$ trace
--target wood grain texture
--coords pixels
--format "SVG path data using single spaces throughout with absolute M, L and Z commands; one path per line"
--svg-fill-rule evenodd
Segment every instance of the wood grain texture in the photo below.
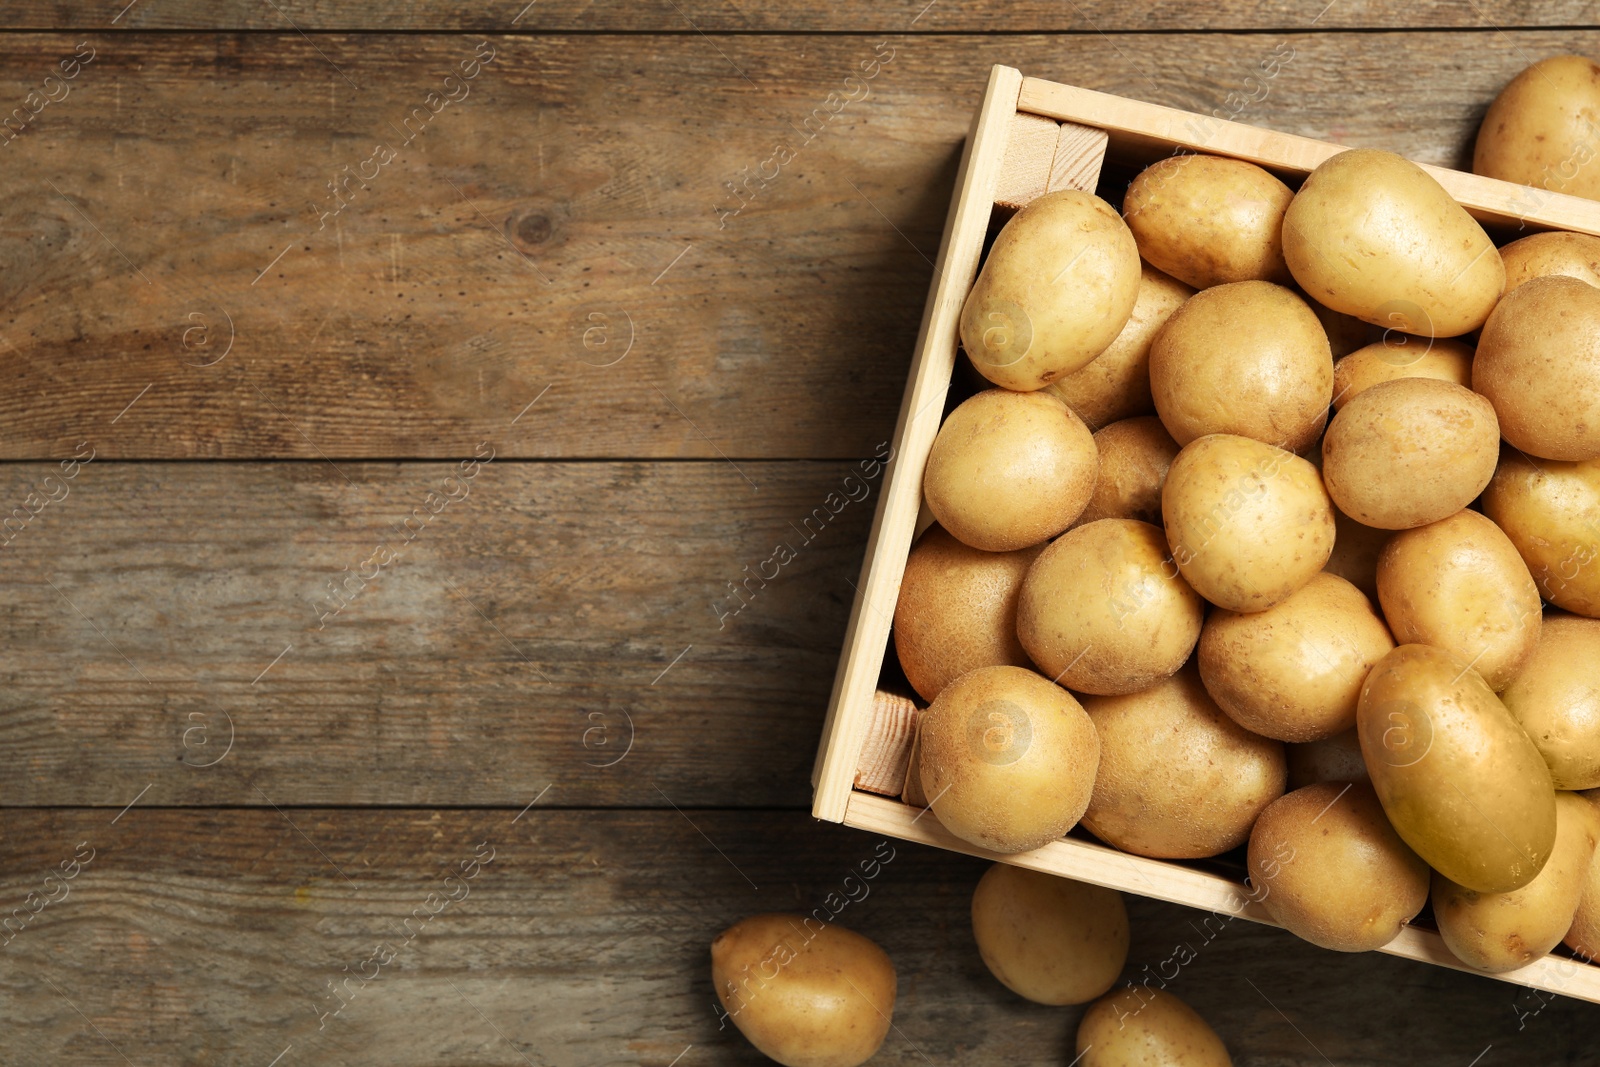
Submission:
M 1467 33 L 959 36 L 491 37 L 496 59 L 407 146 L 397 132 L 478 37 L 354 35 L 90 35 L 97 59 L 1 153 L 0 370 L 13 385 L 0 398 L 0 456 L 57 457 L 91 436 L 107 457 L 461 456 L 486 437 L 518 457 L 842 457 L 867 455 L 893 422 L 966 127 L 992 62 L 1012 63 L 1027 73 L 1338 142 L 1396 149 L 1427 163 L 1462 163 L 1485 104 L 1525 60 L 1572 50 L 1600 53 L 1600 33 L 1557 31 L 1495 36 Z M 17 34 L 0 37 L 0 65 L 14 73 L 17 103 L 82 36 Z M 367 189 L 351 182 L 336 216 L 329 181 L 379 166 Z M 378 140 L 399 152 L 386 166 L 371 163 Z M 877 61 L 876 77 L 846 86 L 845 77 Z

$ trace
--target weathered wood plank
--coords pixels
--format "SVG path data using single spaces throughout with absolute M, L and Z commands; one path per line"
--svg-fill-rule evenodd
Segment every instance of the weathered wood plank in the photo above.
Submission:
M 0 952 L 0 997 L 8 1062 L 115 1065 L 155 1063 L 342 1064 L 646 1065 L 765 1063 L 714 1010 L 706 947 L 720 929 L 754 911 L 809 911 L 854 895 L 837 920 L 879 940 L 899 970 L 896 1027 L 874 1064 L 1066 1063 L 1079 1011 L 1026 1004 L 990 978 L 970 940 L 968 904 L 981 862 L 815 823 L 800 813 L 526 811 L 173 811 L 134 806 L 113 825 L 108 810 L 11 811 L 0 847 L 0 902 L 7 910 L 58 898 L 17 926 Z M 1492 1045 L 1497 1062 L 1591 1064 L 1600 1057 L 1591 1038 L 1600 1009 L 1568 1001 L 1541 1002 L 1495 982 L 1386 957 L 1323 952 L 1277 930 L 1129 897 L 1133 936 L 1126 977 L 1161 976 L 1216 1027 L 1238 1063 L 1463 1066 Z M 44 881 L 76 858 L 75 877 Z M 1194 955 L 1184 966 L 1171 962 L 1181 944 Z
M 123 804 L 148 786 L 145 804 L 523 804 L 549 784 L 560 804 L 809 806 L 808 777 L 879 480 L 841 463 L 486 463 L 463 485 L 456 466 L 432 463 L 113 464 L 97 458 L 63 481 L 57 466 L 0 464 L 0 502 L 39 514 L 7 520 L 0 549 L 0 805 Z
M 506 456 L 835 457 L 867 455 L 892 425 L 948 199 L 957 151 L 990 64 L 1331 140 L 1397 149 L 1429 163 L 1460 163 L 1485 103 L 1525 59 L 1570 50 L 1600 52 L 1600 33 L 1556 31 L 1488 37 L 1474 33 L 853 37 L 491 37 L 495 58 L 436 116 L 424 104 L 449 69 L 472 60 L 479 38 L 447 36 L 89 35 L 95 59 L 0 153 L 0 374 L 0 456 L 58 456 L 92 436 L 106 457 L 452 456 L 491 438 Z M 17 103 L 83 36 L 18 34 L 0 37 L 0 67 L 14 74 Z

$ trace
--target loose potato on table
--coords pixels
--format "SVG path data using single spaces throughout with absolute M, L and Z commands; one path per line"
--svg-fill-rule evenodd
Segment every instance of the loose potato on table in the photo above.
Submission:
M 1106 995 L 1085 1013 L 1077 1031 L 1074 1063 L 1079 1067 L 1231 1067 L 1232 1061 L 1221 1038 L 1192 1008 L 1172 994 L 1146 986 L 1125 988 Z
M 1400 334 L 1392 334 L 1383 340 L 1366 346 L 1342 358 L 1334 365 L 1333 404 L 1336 410 L 1373 385 L 1399 378 L 1422 377 L 1441 379 L 1470 389 L 1473 350 L 1460 340 L 1442 338 L 1421 338 Z
M 1341 733 L 1312 742 L 1287 744 L 1288 788 L 1293 791 L 1320 782 L 1371 781 L 1361 751 L 1357 730 L 1352 728 Z
M 1082 1004 L 1103 994 L 1115 983 L 1127 960 L 1130 936 L 1127 915 L 1120 894 L 1112 890 L 998 862 L 984 874 L 974 893 L 971 905 L 973 932 L 982 959 L 996 979 L 1018 995 L 1038 1003 L 1052 1005 Z
M 1547 58 L 1524 69 L 1505 87 L 1488 108 L 1477 135 L 1472 168 L 1475 173 L 1553 191 L 1600 200 L 1600 166 L 1595 165 L 1600 146 L 1596 144 L 1593 124 L 1600 113 L 1600 66 L 1583 56 L 1566 55 Z
M 1179 445 L 1211 433 L 1237 434 L 1296 452 L 1313 443 L 1324 427 L 1333 390 L 1333 365 L 1329 341 L 1318 319 L 1304 300 L 1287 288 L 1262 281 L 1245 281 L 1216 286 L 1196 294 L 1173 314 L 1150 345 L 1150 381 L 1156 411 Z
M 1543 754 L 1557 789 L 1578 790 L 1600 788 L 1600 621 L 1556 611 L 1545 616 L 1536 650 L 1501 693 L 1501 700 Z
M 1161 523 L 1161 492 L 1167 472 L 1180 448 L 1159 420 L 1151 415 L 1111 422 L 1093 435 L 1100 463 L 1098 480 L 1089 503 L 1077 521 L 1079 526 L 1104 518 L 1126 518 L 1154 524 Z
M 1281 228 L 1283 216 L 1294 195 L 1284 183 L 1263 168 L 1241 160 L 1205 155 L 1177 155 L 1158 161 L 1141 172 L 1129 186 L 1124 199 L 1123 213 L 1144 258 L 1171 276 L 1199 289 L 1238 281 L 1261 280 L 1285 284 L 1291 279 L 1282 254 Z
M 1600 617 L 1600 461 L 1573 463 L 1542 460 L 1535 462 L 1512 448 L 1502 450 L 1499 464 L 1482 498 L 1483 511 L 1508 535 L 1529 569 L 1543 597 L 1559 607 L 1589 617 Z
M 1558 275 L 1573 277 L 1592 285 L 1600 286 L 1600 238 L 1587 234 L 1556 231 L 1535 234 L 1515 241 L 1501 248 L 1501 256 L 1507 271 L 1506 294 L 1535 277 Z
M 988 380 L 1007 389 L 1033 391 L 1084 366 L 1101 354 L 1123 330 L 1134 307 L 1140 282 L 1140 259 L 1132 233 L 1114 209 L 1098 196 L 1074 190 L 1061 190 L 1037 198 L 1015 213 L 998 234 L 963 308 L 959 326 L 962 345 L 974 367 Z

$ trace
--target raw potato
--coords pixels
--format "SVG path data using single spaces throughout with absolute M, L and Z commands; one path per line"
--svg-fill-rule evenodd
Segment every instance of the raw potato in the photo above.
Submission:
M 1600 67 L 1583 56 L 1566 55 L 1546 58 L 1521 71 L 1489 106 L 1478 132 L 1472 168 L 1475 173 L 1542 189 L 1600 200 L 1600 167 L 1593 165 L 1598 152 L 1592 125 L 1600 115 Z M 1542 202 L 1536 194 L 1526 198 L 1531 211 Z
M 1204 608 L 1200 598 L 1180 574 L 1168 554 L 1166 540 L 1158 527 L 1131 519 L 1105 519 L 1071 530 L 1045 549 L 1025 577 L 1018 604 L 1017 632 L 1024 649 L 1046 675 L 1074 691 L 1105 695 L 1131 692 L 1148 687 L 1176 671 L 1189 657 L 1200 634 Z
M 1329 495 L 1340 510 L 1364 525 L 1389 530 L 1407 529 L 1438 521 L 1466 507 L 1491 480 L 1499 453 L 1499 429 L 1494 410 L 1486 399 L 1460 385 L 1429 378 L 1403 378 L 1372 386 L 1344 405 L 1331 422 L 1322 445 L 1322 475 Z
M 1393 830 L 1369 783 L 1328 783 L 1308 786 L 1282 796 L 1261 814 L 1250 836 L 1247 860 L 1252 894 L 1277 923 L 1303 939 L 1324 948 L 1350 952 L 1375 950 L 1390 942 L 1429 900 L 1429 868 Z
M 1288 742 L 1308 742 L 1353 729 L 1361 686 L 1368 672 L 1396 643 L 1366 597 L 1348 581 L 1323 571 L 1281 603 L 1260 613 L 1240 614 L 1218 608 L 1206 619 L 1195 658 L 1207 691 L 1235 722 L 1254 733 Z
M 1022 581 L 1041 547 L 992 554 L 966 546 L 937 526 L 927 531 L 909 553 L 894 616 L 895 645 L 900 663 L 915 691 L 929 702 L 951 681 L 970 670 L 991 665 L 1030 666 L 1030 662 L 1015 634 L 1016 605 Z
M 1154 524 L 1161 523 L 1161 491 L 1168 470 L 1179 449 L 1160 421 L 1151 415 L 1118 421 L 1106 426 L 1093 435 L 1100 462 L 1099 473 L 1093 496 L 1077 522 L 1082 525 L 1104 518 L 1128 518 Z
M 1545 617 L 1536 651 L 1501 694 L 1502 701 L 1544 756 L 1557 790 L 1579 790 L 1600 787 L 1600 621 L 1560 612 L 1553 612 Z
M 1494 973 L 1518 969 L 1545 955 L 1560 943 L 1572 925 L 1596 849 L 1596 822 L 1588 801 L 1570 792 L 1557 793 L 1557 833 L 1554 849 L 1546 865 L 1530 883 L 1509 893 L 1475 893 L 1436 873 L 1433 877 L 1432 897 L 1435 919 L 1444 942 L 1459 959 L 1478 969 Z
M 1399 156 L 1378 150 L 1352 148 L 1327 159 L 1308 176 L 1285 214 L 1282 235 L 1284 256 L 1296 281 L 1312 299 L 1373 324 L 1418 336 L 1453 337 L 1481 327 L 1504 289 L 1505 270 L 1496 248 L 1480 225 L 1424 170 Z
M 1232 1062 L 1223 1041 L 1191 1007 L 1172 994 L 1147 986 L 1129 987 L 1109 994 L 1087 1009 L 1077 1031 L 1074 1063 L 1083 1067 L 1231 1067 Z
M 719 999 L 731 1020 L 759 1052 L 787 1067 L 856 1067 L 875 1055 L 889 1029 L 896 997 L 896 975 L 892 963 L 880 947 L 866 937 L 833 924 L 798 915 L 768 914 L 749 917 L 720 934 L 711 944 L 712 978 Z
M 1334 516 L 1336 533 L 1334 549 L 1324 569 L 1351 582 L 1371 600 L 1377 601 L 1376 575 L 1379 556 L 1391 533 L 1356 522 L 1335 507 Z
M 1554 230 L 1522 238 L 1501 248 L 1501 255 L 1507 271 L 1506 294 L 1535 277 L 1558 275 L 1573 277 L 1595 286 L 1600 286 L 1600 238 L 1590 235 Z
M 1337 360 L 1371 343 L 1377 332 L 1371 325 L 1357 318 L 1328 308 L 1300 292 L 1320 321 L 1329 340 L 1332 356 Z
M 1167 157 L 1147 167 L 1130 183 L 1124 198 L 1124 218 L 1133 233 L 1143 258 L 1168 274 L 1198 289 L 1234 282 L 1260 280 L 1288 284 L 1289 273 L 1282 254 L 1281 228 L 1283 216 L 1294 195 L 1286 185 L 1263 168 L 1241 160 L 1193 154 Z
M 1040 544 L 1068 528 L 1089 502 L 1097 478 L 1098 458 L 1091 432 L 1065 404 L 1051 396 L 992 389 L 973 396 L 953 410 L 942 425 L 929 454 L 923 482 L 924 498 L 939 524 L 965 544 L 988 552 L 1010 551 Z
M 1097 430 L 1116 421 L 1155 412 L 1148 372 L 1150 343 L 1158 331 L 1183 302 L 1195 293 L 1192 288 L 1143 263 L 1134 310 L 1126 325 L 1109 347 L 1087 365 L 1048 384 L 1044 390 L 1067 403 L 1091 429 Z
M 1469 662 L 1492 690 L 1501 691 L 1532 655 L 1539 641 L 1542 605 L 1537 587 L 1511 540 L 1490 520 L 1477 512 L 1464 510 L 1437 522 L 1393 535 L 1384 549 L 1379 560 L 1378 587 L 1383 613 L 1399 642 L 1433 645 Z
M 1098 766 L 1100 742 L 1089 719 L 1073 695 L 1030 670 L 1009 666 L 994 666 L 971 671 L 945 687 L 919 720 L 919 779 L 942 825 L 957 837 L 995 852 L 1010 853 L 1031 850 L 1061 837 L 1079 821 L 1087 806 Z
M 1263 281 L 1245 281 L 1216 286 L 1196 294 L 1173 314 L 1151 344 L 1149 370 L 1155 408 L 1174 439 L 1183 445 L 1211 433 L 1237 434 L 1296 452 L 1313 443 L 1323 430 L 1333 389 L 1333 364 L 1328 338 L 1312 309 L 1292 290 Z
M 1484 327 L 1473 364 L 1472 387 L 1493 404 L 1502 434 L 1510 444 L 1535 458 L 1578 462 L 1600 458 L 1600 288 L 1571 277 L 1551 276 L 1527 281 L 1499 303 Z
M 1503 449 L 1498 467 L 1481 501 L 1484 512 L 1507 534 L 1527 565 L 1543 597 L 1562 609 L 1590 617 L 1600 617 L 1600 506 L 1600 460 L 1577 463 L 1541 461 L 1536 464 L 1513 449 Z
M 1361 753 L 1358 732 L 1353 728 L 1342 733 L 1313 742 L 1285 745 L 1288 770 L 1288 789 L 1295 790 L 1320 782 L 1371 782 Z
M 1507 892 L 1527 884 L 1539 873 L 1551 853 L 1556 833 L 1555 795 L 1548 768 L 1536 747 L 1490 689 L 1465 661 L 1428 645 L 1400 645 L 1375 666 L 1363 687 L 1357 718 L 1361 749 L 1377 794 L 1395 830 L 1431 867 L 1458 883 L 1479 892 Z
M 973 932 L 982 959 L 996 979 L 1018 995 L 1043 1005 L 1083 1004 L 1105 993 L 1116 981 L 1126 963 L 1130 939 L 1128 919 L 1121 896 L 1112 890 L 998 862 L 985 873 L 974 893 L 971 905 Z
M 1576 952 L 1581 959 L 1588 963 L 1600 962 L 1600 854 L 1590 861 L 1573 922 L 1562 941 Z M 1595 808 L 1593 794 L 1587 794 L 1584 799 L 1591 805 L 1591 815 L 1600 826 L 1600 811 Z
M 1217 606 L 1240 612 L 1262 611 L 1282 602 L 1319 572 L 1331 557 L 1335 531 L 1332 506 L 1314 465 L 1284 450 L 1241 436 L 1214 434 L 1196 440 L 1183 448 L 1171 465 L 1163 491 L 1163 513 L 1168 538 L 1177 567 L 1197 593 Z
M 1101 760 L 1083 825 L 1103 841 L 1124 851 L 1156 858 L 1199 858 L 1217 855 L 1244 843 L 1259 813 L 1283 792 L 1287 773 L 1282 743 L 1247 732 L 1227 717 L 1206 692 L 1194 667 L 1188 667 L 1150 688 L 1122 696 L 1085 698 L 1084 705 L 1101 740 Z
M 974 367 L 991 382 L 1008 389 L 1030 391 L 1082 368 L 1106 349 L 1126 326 L 1135 303 L 1140 282 L 1140 259 L 1133 235 L 1114 209 L 1098 196 L 1075 190 L 1063 190 L 1043 195 L 1023 207 L 1001 229 L 964 304 L 959 328 L 963 346 Z
M 1424 377 L 1449 381 L 1464 387 L 1470 387 L 1473 350 L 1461 341 L 1450 339 L 1420 338 L 1391 332 L 1384 340 L 1364 347 L 1339 360 L 1334 367 L 1334 391 L 1332 402 L 1336 410 L 1373 385 L 1399 378 Z

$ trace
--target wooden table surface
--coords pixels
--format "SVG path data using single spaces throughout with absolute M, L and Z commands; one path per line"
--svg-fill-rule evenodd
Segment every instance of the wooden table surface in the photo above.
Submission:
M 0 173 L 0 514 L 0 784 L 0 1064 L 639 1064 L 657 1067 L 763 1062 L 715 1012 L 706 945 L 721 928 L 755 910 L 811 910 L 877 842 L 810 819 L 808 774 L 874 502 L 851 502 L 736 614 L 728 592 L 890 436 L 965 130 L 990 65 L 1459 167 L 1488 100 L 1526 62 L 1566 51 L 1600 54 L 1592 3 L 1453 0 L 1405 5 L 1349 0 L 894 2 L 467 0 L 7 0 L 0 21 Z M 1170 985 L 1214 1023 L 1241 1065 L 1600 1063 L 1600 1009 L 1388 957 L 1335 955 L 1240 921 L 1208 941 L 1186 909 L 1133 899 L 1130 977 L 1165 970 L 1180 942 L 1199 949 Z M 844 922 L 879 939 L 900 968 L 896 1026 L 875 1064 L 1068 1063 L 1078 1011 L 1026 1005 L 990 979 L 973 949 L 965 910 L 980 863 L 904 844 Z M 818 126 L 813 110 L 874 54 L 870 92 Z M 782 143 L 800 147 L 746 204 L 729 191 Z M 1271 54 L 1292 56 L 1270 82 L 1249 81 Z

